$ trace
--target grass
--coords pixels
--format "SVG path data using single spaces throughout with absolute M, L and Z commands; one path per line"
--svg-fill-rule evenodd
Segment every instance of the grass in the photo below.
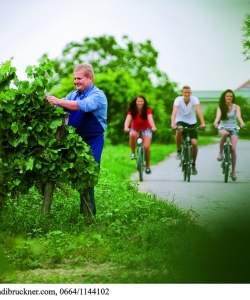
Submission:
M 69 196 L 60 190 L 56 190 L 50 215 L 40 216 L 42 198 L 33 188 L 29 194 L 21 197 L 19 206 L 9 199 L 0 215 L 0 282 L 5 283 L 201 283 L 224 282 L 245 282 L 249 264 L 241 264 L 240 260 L 233 262 L 225 253 L 231 254 L 228 247 L 238 254 L 238 250 L 231 239 L 215 238 L 210 236 L 205 229 L 197 225 L 195 218 L 192 214 L 153 196 L 139 193 L 137 183 L 130 180 L 131 175 L 135 170 L 135 162 L 129 160 L 130 152 L 128 145 L 119 145 L 114 147 L 106 145 L 103 154 L 99 182 L 95 189 L 97 202 L 97 213 L 96 222 L 89 226 L 85 225 L 84 219 L 79 213 L 79 196 L 77 192 L 69 189 Z M 173 145 L 158 145 L 152 144 L 152 164 L 157 164 L 176 149 Z M 200 137 L 200 145 L 210 143 L 212 139 Z M 237 272 L 240 267 L 241 273 Z M 249 249 L 243 250 L 247 253 Z

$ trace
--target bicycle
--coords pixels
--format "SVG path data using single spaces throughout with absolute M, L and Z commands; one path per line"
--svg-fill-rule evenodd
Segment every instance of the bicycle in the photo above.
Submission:
M 239 126 L 235 127 L 230 127 L 218 126 L 218 130 L 224 129 L 227 130 L 227 135 L 226 140 L 224 144 L 223 150 L 223 154 L 221 166 L 222 168 L 222 172 L 224 175 L 224 182 L 226 183 L 228 182 L 228 178 L 230 167 L 232 163 L 232 145 L 230 139 L 230 132 L 233 130 L 239 130 L 240 128 Z
M 190 135 L 190 131 L 193 130 L 198 130 L 201 128 L 199 127 L 190 128 L 188 127 L 177 127 L 176 130 L 179 130 L 183 129 L 183 131 L 182 136 L 183 134 L 182 144 L 181 157 L 180 166 L 182 169 L 182 170 L 184 177 L 184 181 L 190 182 L 191 173 L 192 165 L 192 147 Z
M 139 135 L 138 134 L 137 143 L 136 141 L 137 146 L 136 153 L 137 153 L 136 157 L 136 161 L 137 169 L 139 173 L 139 180 L 142 181 L 143 181 L 143 174 L 145 162 L 145 151 L 143 145 L 142 132 L 144 131 L 138 131 Z

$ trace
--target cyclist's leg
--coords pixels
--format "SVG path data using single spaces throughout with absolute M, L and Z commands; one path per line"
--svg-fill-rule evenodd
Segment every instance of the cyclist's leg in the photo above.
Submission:
M 181 152 L 182 138 L 182 134 L 183 130 L 176 130 L 176 142 L 177 152 Z M 178 122 L 175 124 L 179 127 L 180 126 L 184 127 L 185 125 L 185 123 L 183 122 Z
M 198 140 L 194 138 L 191 139 L 192 149 L 192 161 L 194 165 L 196 162 L 198 151 Z
M 237 156 L 236 149 L 238 138 L 238 133 L 237 131 L 235 132 L 236 131 L 232 132 L 230 138 L 232 146 L 232 177 L 235 178 L 236 178 L 236 170 L 235 172 L 236 162 Z
M 136 130 L 130 129 L 129 136 L 129 143 L 131 150 L 131 154 L 135 154 L 136 145 L 136 141 L 138 137 L 138 132 Z
M 152 136 L 152 132 L 148 130 L 145 130 L 143 133 L 142 137 L 143 139 L 143 144 L 145 151 L 145 157 L 146 165 L 146 169 L 150 168 L 150 145 Z
M 219 153 L 217 159 L 217 160 L 221 161 L 219 160 L 222 160 L 223 151 L 225 140 L 226 142 L 227 132 L 228 134 L 227 130 L 223 129 L 218 131 L 220 132 L 219 133 L 221 137 L 219 147 Z
M 192 161 L 193 165 L 195 165 L 197 157 L 198 151 L 198 137 L 197 130 L 191 130 L 190 132 L 190 136 L 192 147 Z M 192 124 L 187 126 L 190 128 L 196 128 L 197 125 L 196 124 Z

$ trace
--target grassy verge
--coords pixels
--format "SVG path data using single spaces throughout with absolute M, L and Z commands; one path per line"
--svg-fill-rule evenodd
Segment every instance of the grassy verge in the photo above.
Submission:
M 69 195 L 65 195 L 61 190 L 56 191 L 53 202 L 51 213 L 45 216 L 40 216 L 41 198 L 34 189 L 29 194 L 21 197 L 19 206 L 9 200 L 0 214 L 0 256 L 2 263 L 0 267 L 0 282 L 5 283 L 189 283 L 212 282 L 239 282 L 233 277 L 228 277 L 225 271 L 228 261 L 217 255 L 218 247 L 218 242 L 208 235 L 205 229 L 197 225 L 193 215 L 173 205 L 149 195 L 139 193 L 137 184 L 128 179 L 135 170 L 135 164 L 128 159 L 130 154 L 127 144 L 114 147 L 106 146 L 103 154 L 102 165 L 99 182 L 96 187 L 97 211 L 96 222 L 90 226 L 86 226 L 83 218 L 79 213 L 79 196 L 77 192 L 69 189 Z M 172 145 L 152 145 L 152 165 L 160 162 L 176 148 Z M 205 138 L 203 144 L 212 142 Z M 220 248 L 225 250 L 221 241 Z

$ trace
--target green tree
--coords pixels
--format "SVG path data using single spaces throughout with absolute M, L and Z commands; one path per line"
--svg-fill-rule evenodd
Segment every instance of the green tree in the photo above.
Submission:
M 245 19 L 243 21 L 242 32 L 243 30 L 243 38 L 242 42 L 244 51 L 243 52 L 244 55 L 247 61 L 248 60 L 250 59 L 250 13 L 248 13 L 245 15 Z
M 150 41 L 148 40 L 144 43 L 134 43 L 126 36 L 122 36 L 122 45 L 119 45 L 116 41 L 114 37 L 105 35 L 100 37 L 90 38 L 86 38 L 80 43 L 74 42 L 68 43 L 62 52 L 62 57 L 51 61 L 54 65 L 56 76 L 54 80 L 58 82 L 61 78 L 67 77 L 73 72 L 74 66 L 83 62 L 87 62 L 91 64 L 96 73 L 105 73 L 109 70 L 115 71 L 123 69 L 129 70 L 133 76 L 144 80 L 153 75 L 157 77 L 161 74 L 157 69 L 157 62 L 158 52 L 153 47 Z
M 173 100 L 177 96 L 176 87 L 176 83 L 170 82 L 167 75 L 158 69 L 157 64 L 158 53 L 153 47 L 149 39 L 144 43 L 134 43 L 126 36 L 122 37 L 121 45 L 117 43 L 114 37 L 110 36 L 102 36 L 100 37 L 83 39 L 82 43 L 70 42 L 62 52 L 62 57 L 52 60 L 56 74 L 51 82 L 51 87 L 54 86 L 50 92 L 59 97 L 63 97 L 73 89 L 73 70 L 76 65 L 85 62 L 91 63 L 96 74 L 95 84 L 104 91 L 108 99 L 108 125 L 107 136 L 114 144 L 125 140 L 127 135 L 121 135 L 129 102 L 138 94 L 144 94 L 149 102 L 150 106 L 153 110 L 155 121 L 159 130 L 154 136 L 157 141 L 168 142 L 172 139 L 172 133 L 170 129 L 170 116 L 172 109 Z

